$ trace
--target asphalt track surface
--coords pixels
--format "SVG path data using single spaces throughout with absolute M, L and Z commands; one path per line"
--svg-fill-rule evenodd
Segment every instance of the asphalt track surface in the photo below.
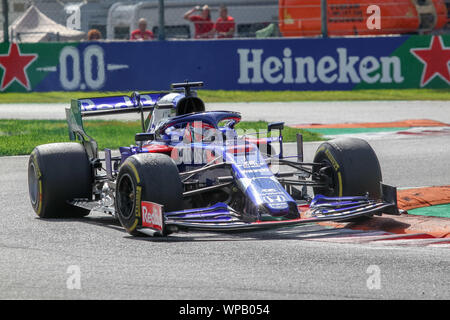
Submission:
M 248 232 L 241 234 L 194 233 L 178 233 L 166 238 L 134 238 L 129 236 L 113 218 L 95 212 L 84 219 L 58 220 L 37 219 L 29 203 L 27 181 L 27 156 L 0 158 L 0 299 L 450 299 L 450 251 L 447 245 L 422 246 L 404 242 L 387 242 L 341 243 L 324 240 L 354 232 L 350 230 L 338 230 L 315 225 L 308 225 L 269 231 Z M 411 187 L 450 184 L 450 135 L 409 136 L 400 138 L 393 136 L 369 140 L 379 157 L 385 182 L 401 187 Z M 427 115 L 420 116 L 421 108 L 412 108 L 407 117 L 383 115 L 385 106 L 380 107 L 383 112 L 372 112 L 378 118 L 388 118 L 392 121 L 401 119 L 426 118 L 449 123 L 450 107 L 446 101 Z M 305 148 L 306 161 L 310 161 L 319 143 L 306 143 Z M 80 270 L 79 289 L 71 289 L 72 270 Z M 318 118 L 302 122 L 299 115 L 288 119 L 294 123 L 321 122 Z M 277 116 L 260 112 L 255 117 L 276 121 Z M 290 143 L 286 152 L 293 154 L 296 148 Z M 379 280 L 377 287 L 371 281 L 376 272 Z M 337 123 L 340 116 L 327 121 Z M 363 117 L 357 121 L 364 122 L 368 120 Z M 351 112 L 343 108 L 340 113 Z M 399 112 L 392 107 L 392 113 Z

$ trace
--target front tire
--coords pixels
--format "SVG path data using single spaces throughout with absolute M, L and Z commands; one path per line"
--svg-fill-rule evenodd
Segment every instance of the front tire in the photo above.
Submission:
M 162 154 L 150 154 L 140 154 L 129 157 L 123 164 L 119 171 L 116 186 L 115 206 L 116 214 L 121 224 L 130 235 L 137 236 L 142 235 L 136 230 L 142 225 L 141 206 L 141 201 L 148 201 L 163 205 L 165 211 L 174 211 L 183 209 L 182 186 L 177 166 L 169 156 Z
M 368 143 L 364 140 L 356 138 L 340 138 L 322 143 L 317 150 L 313 162 L 326 164 L 329 168 L 324 172 L 328 176 L 329 186 L 324 188 L 318 187 L 314 187 L 314 193 L 332 197 L 353 196 L 360 196 L 368 193 L 370 198 L 377 199 L 381 198 L 380 184 L 382 177 L 381 171 L 378 159 L 374 151 Z
M 82 199 L 90 199 L 92 192 L 92 182 L 93 178 L 91 165 L 84 147 L 78 143 L 53 143 L 37 146 L 31 153 L 28 164 L 28 176 L 29 194 L 32 207 L 38 216 L 42 218 L 55 218 L 82 217 L 87 215 L 91 211 L 70 205 L 67 202 L 77 198 Z

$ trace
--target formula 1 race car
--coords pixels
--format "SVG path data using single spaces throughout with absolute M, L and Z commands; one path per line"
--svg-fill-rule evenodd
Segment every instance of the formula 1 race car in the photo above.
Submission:
M 396 189 L 382 183 L 380 166 L 374 151 L 366 141 L 354 138 L 342 138 L 323 142 L 317 150 L 313 162 L 304 162 L 302 135 L 297 135 L 297 155 L 284 157 L 282 131 L 285 123 L 270 123 L 266 132 L 240 132 L 234 127 L 241 119 L 240 113 L 227 111 L 205 111 L 205 105 L 193 88 L 203 86 L 202 82 L 173 83 L 171 92 L 134 93 L 130 96 L 118 96 L 73 100 L 66 112 L 70 138 L 75 142 L 38 145 L 30 155 L 28 170 L 29 195 L 33 209 L 42 218 L 83 217 L 93 210 L 113 215 L 131 235 L 166 235 L 179 230 L 234 231 L 281 227 L 323 221 L 349 221 L 383 213 L 398 215 Z M 133 112 L 141 115 L 142 132 L 135 135 L 135 145 L 120 148 L 118 153 L 107 149 L 99 153 L 97 142 L 84 131 L 82 118 Z

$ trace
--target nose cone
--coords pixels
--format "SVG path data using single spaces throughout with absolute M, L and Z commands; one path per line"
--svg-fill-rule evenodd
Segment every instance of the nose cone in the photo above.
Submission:
M 264 213 L 267 215 L 275 217 L 283 217 L 291 219 L 299 218 L 300 216 L 299 212 L 296 205 L 295 201 L 290 201 L 286 199 L 282 202 L 281 199 L 277 199 L 277 201 L 273 201 L 274 196 L 270 198 L 272 202 L 265 202 L 263 205 L 266 209 Z

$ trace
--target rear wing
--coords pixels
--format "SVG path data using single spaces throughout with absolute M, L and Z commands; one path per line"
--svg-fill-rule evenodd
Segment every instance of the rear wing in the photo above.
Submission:
M 81 112 L 82 117 L 98 116 L 119 113 L 127 113 L 140 112 L 144 107 L 144 110 L 152 110 L 154 107 L 162 97 L 168 94 L 167 92 L 145 93 L 140 94 L 135 92 L 130 96 L 114 96 L 94 98 L 88 98 L 75 100 Z
M 135 92 L 130 96 L 116 96 L 89 98 L 75 100 L 71 100 L 70 108 L 66 108 L 66 116 L 69 132 L 69 137 L 71 141 L 79 140 L 85 147 L 91 160 L 98 157 L 98 149 L 96 141 L 85 132 L 83 125 L 83 118 L 88 117 L 109 115 L 113 114 L 134 113 L 141 113 L 141 119 L 143 124 L 143 111 L 153 111 L 155 107 L 162 108 L 176 108 L 177 98 L 178 94 L 174 95 L 167 92 L 153 92 L 140 94 Z

